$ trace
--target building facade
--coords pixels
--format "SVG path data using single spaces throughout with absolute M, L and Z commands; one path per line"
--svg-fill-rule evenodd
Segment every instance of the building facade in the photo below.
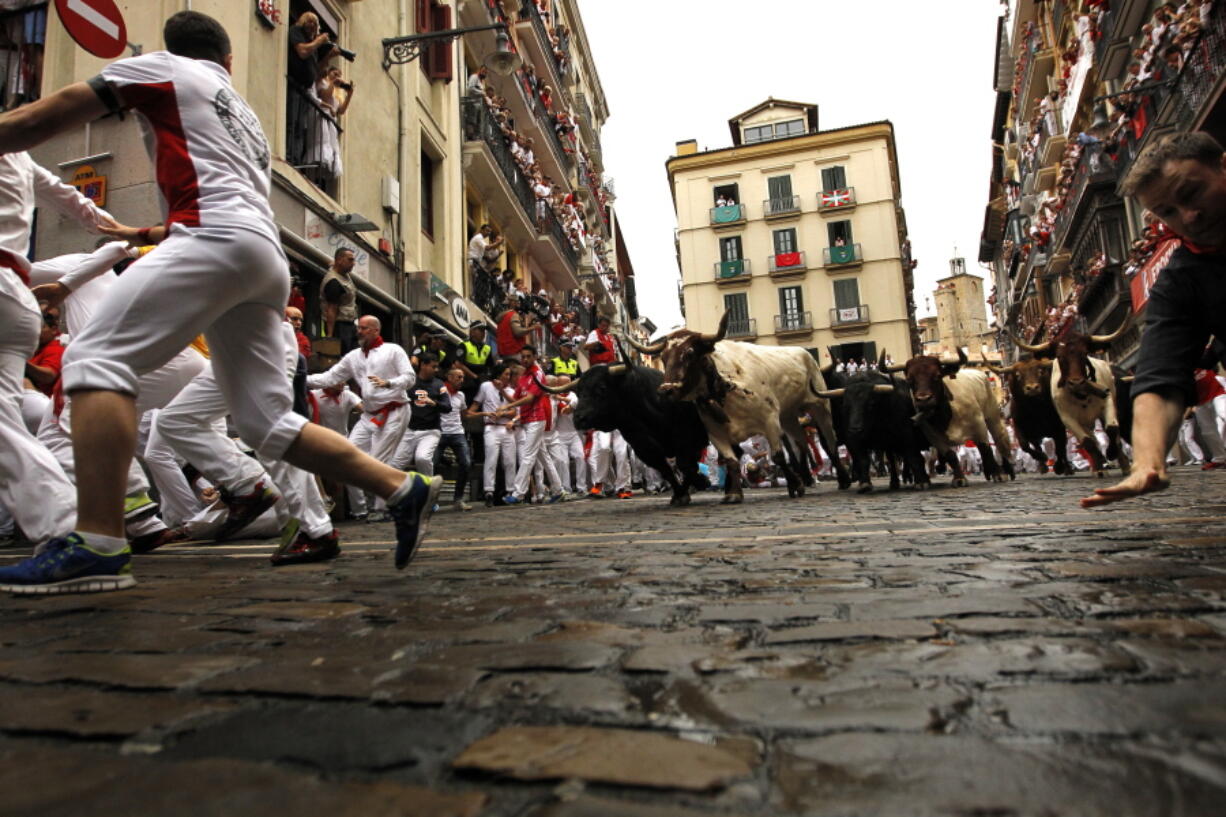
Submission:
M 967 272 L 964 258 L 957 257 L 950 260 L 951 275 L 938 281 L 933 294 L 937 321 L 937 338 L 939 347 L 952 351 L 961 348 L 967 348 L 976 355 L 986 340 L 994 347 L 995 339 L 989 331 L 985 302 L 984 281 L 982 277 Z
M 1146 293 L 1175 246 L 1145 216 L 1138 203 L 1117 193 L 1135 158 L 1158 137 L 1177 130 L 1205 130 L 1226 142 L 1226 109 L 1221 100 L 1226 76 L 1226 3 L 1163 4 L 1154 0 L 1114 0 L 1109 4 L 1081 0 L 1044 3 L 1010 0 L 999 22 L 993 83 L 998 96 L 992 124 L 993 161 L 979 259 L 992 268 L 994 291 L 991 296 L 998 339 L 1008 361 L 1017 357 L 1013 334 L 1035 343 L 1073 328 L 1100 334 L 1111 333 L 1131 315 L 1134 326 L 1118 340 L 1107 355 L 1125 369 L 1133 363 L 1138 347 Z
M 160 0 L 154 3 L 118 2 L 132 46 L 124 54 L 161 49 L 161 25 L 170 14 L 188 7 L 219 19 L 232 38 L 234 86 L 255 111 L 270 143 L 273 182 L 271 203 L 292 270 L 307 301 L 307 328 L 313 336 L 320 330 L 319 283 L 338 247 L 354 249 L 361 310 L 382 318 L 386 337 L 409 344 L 416 330 L 433 327 L 461 340 L 470 321 L 491 318 L 492 302 L 473 279 L 466 257 L 472 226 L 489 220 L 508 233 L 507 253 L 499 262 L 534 288 L 623 318 L 629 315 L 624 297 L 633 271 L 612 214 L 611 184 L 603 182 L 598 130 L 608 112 L 574 0 L 554 0 L 545 7 L 567 29 L 562 70 L 534 3 L 424 0 L 386 4 L 351 0 Z M 552 108 L 515 94 L 511 77 L 502 93 L 517 104 L 516 119 L 537 137 L 540 160 L 561 191 L 586 210 L 578 236 L 551 213 L 536 230 L 534 200 L 525 201 L 523 185 L 507 178 L 503 157 L 482 144 L 482 121 L 465 97 L 466 76 L 496 50 L 493 30 L 426 47 L 417 59 L 400 65 L 383 52 L 382 39 L 504 21 L 515 52 L 542 74 L 557 72 Z M 156 185 L 135 118 L 108 118 L 56 138 L 32 152 L 37 162 L 104 198 L 104 206 L 123 223 L 146 226 L 160 221 Z M 0 22 L 15 47 L 5 52 L 6 105 L 16 104 L 96 74 L 106 62 L 91 56 L 70 39 L 49 3 L 34 1 L 0 13 Z M 290 28 L 304 12 L 314 12 L 325 32 L 356 57 L 334 59 L 353 95 L 341 115 L 321 104 L 318 89 L 300 86 L 290 71 Z M 94 239 L 47 213 L 37 224 L 33 253 L 40 258 L 88 248 Z M 576 123 L 576 143 L 568 143 L 548 122 L 562 110 Z
M 700 152 L 694 141 L 680 141 L 667 166 L 677 218 L 677 254 L 682 277 L 681 298 L 688 328 L 712 332 L 726 311 L 730 316 L 728 337 L 774 345 L 806 346 L 825 365 L 833 355 L 846 360 L 873 359 L 884 350 L 901 361 L 920 349 L 912 298 L 912 262 L 902 206 L 893 128 L 887 121 L 821 132 L 817 106 L 771 99 L 729 120 L 733 146 Z

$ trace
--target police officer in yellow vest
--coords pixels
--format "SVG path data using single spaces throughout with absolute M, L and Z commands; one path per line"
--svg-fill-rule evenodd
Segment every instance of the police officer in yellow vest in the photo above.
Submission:
M 567 340 L 559 343 L 559 356 L 553 357 L 550 361 L 550 374 L 555 376 L 560 375 L 566 375 L 574 379 L 579 376 L 579 366 L 578 361 L 574 356 L 574 341 Z
M 474 398 L 481 381 L 486 379 L 492 362 L 492 346 L 486 342 L 487 325 L 479 321 L 469 325 L 469 337 L 458 349 L 458 361 L 456 365 L 464 372 L 464 379 L 461 390 L 471 403 Z

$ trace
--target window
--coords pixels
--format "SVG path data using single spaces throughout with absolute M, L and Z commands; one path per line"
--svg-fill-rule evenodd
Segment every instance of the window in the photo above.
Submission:
M 821 171 L 822 177 L 822 187 L 823 191 L 841 190 L 847 188 L 845 169 L 841 166 L 826 168 Z
M 739 202 L 739 192 L 738 185 L 734 183 L 715 187 L 713 191 L 713 205 L 717 205 L 721 198 L 728 204 L 734 204 Z
M 769 140 L 773 139 L 773 126 L 768 125 L 743 128 L 743 144 L 750 144 Z
M 853 278 L 833 280 L 835 307 L 839 310 L 858 308 L 860 304 L 860 299 L 857 279 Z
M 794 209 L 794 199 L 792 191 L 791 179 L 789 175 L 767 178 L 768 187 L 769 207 L 771 213 L 786 212 Z
M 806 127 L 803 119 L 796 119 L 772 124 L 744 127 L 742 133 L 742 140 L 743 144 L 749 144 L 800 135 L 806 133 Z
M 11 108 L 40 98 L 42 68 L 47 16 L 47 5 L 43 5 L 22 11 L 0 16 L 0 85 L 3 89 L 3 94 L 0 98 L 0 109 Z
M 828 223 L 828 234 L 829 246 L 833 247 L 842 246 L 850 246 L 853 242 L 851 224 L 850 220 L 845 220 Z
M 775 138 L 782 138 L 804 134 L 806 131 L 804 120 L 800 119 L 795 119 L 775 124 Z
M 720 239 L 720 257 L 721 261 L 736 261 L 743 259 L 742 250 L 742 242 L 740 236 L 734 236 Z
M 746 292 L 724 295 L 724 309 L 729 314 L 728 325 L 728 334 L 732 336 L 743 336 L 751 334 L 747 298 Z
M 796 231 L 793 227 L 786 229 L 776 230 L 772 232 L 774 251 L 776 255 L 796 252 Z
M 434 189 L 435 161 L 423 150 L 420 155 L 420 189 L 421 211 L 421 230 L 433 240 L 435 230 L 434 217 L 435 210 L 434 197 Z
M 803 301 L 801 287 L 797 286 L 779 288 L 780 313 L 785 325 L 796 325 L 800 323 L 803 310 Z
M 439 0 L 415 0 L 414 9 L 416 31 L 420 34 L 445 30 L 452 28 L 451 7 L 440 5 Z M 452 62 L 454 49 L 451 40 L 426 46 L 425 52 L 419 62 L 422 71 L 431 79 L 441 79 L 447 82 L 451 81 L 453 74 Z

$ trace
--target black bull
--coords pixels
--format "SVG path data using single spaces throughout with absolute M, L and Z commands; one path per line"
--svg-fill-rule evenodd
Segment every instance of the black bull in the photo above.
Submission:
M 599 364 L 587 369 L 571 387 L 579 399 L 574 414 L 577 428 L 620 432 L 637 457 L 645 464 L 659 472 L 673 490 L 672 505 L 689 505 L 691 489 L 706 489 L 710 482 L 698 472 L 698 464 L 708 444 L 707 432 L 693 404 L 665 399 L 659 392 L 664 376 L 656 370 L 641 366 Z M 679 482 L 668 458 L 673 458 L 682 478 Z
M 859 492 L 864 493 L 873 490 L 870 476 L 872 452 L 878 451 L 885 455 L 889 466 L 891 490 L 900 488 L 898 468 L 899 462 L 909 468 L 916 488 L 928 488 L 929 481 L 922 453 L 926 445 L 912 420 L 914 409 L 906 382 L 883 372 L 873 371 L 846 376 L 833 373 L 828 376 L 833 388 L 822 394 L 830 399 L 837 435 L 847 446 L 852 462 L 852 475 L 859 485 Z

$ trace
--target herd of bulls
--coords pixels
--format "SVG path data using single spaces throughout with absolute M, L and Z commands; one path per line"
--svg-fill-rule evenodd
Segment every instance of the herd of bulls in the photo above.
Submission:
M 743 501 L 738 443 L 760 433 L 767 440 L 772 458 L 785 477 L 791 498 L 813 485 L 811 459 L 802 422 L 807 418 L 833 465 L 841 490 L 856 481 L 861 492 L 872 490 L 870 471 L 875 455 L 888 463 L 891 488 L 898 488 L 905 473 L 919 489 L 930 485 L 924 453 L 930 446 L 952 470 L 954 487 L 968 484 L 955 450 L 970 440 L 980 451 L 985 478 L 1000 481 L 1014 478 L 1010 439 L 990 378 L 960 351 L 954 360 L 921 354 L 900 365 L 887 365 L 884 350 L 876 369 L 849 375 L 822 367 L 803 348 L 769 347 L 724 339 L 729 319 L 726 313 L 714 335 L 681 329 L 648 346 L 627 340 L 641 353 L 660 357 L 664 372 L 627 362 L 591 367 L 569 386 L 546 386 L 550 392 L 574 390 L 580 397 L 575 417 L 578 427 L 620 431 L 642 462 L 658 471 L 672 487 L 674 505 L 689 505 L 691 490 L 709 487 L 697 467 L 709 442 L 714 445 L 727 472 L 724 503 Z M 1011 414 L 1019 444 L 1047 472 L 1044 438 L 1055 440 L 1057 474 L 1072 474 L 1066 452 L 1066 428 L 1085 452 L 1100 477 L 1111 458 L 1128 471 L 1117 407 L 1117 382 L 1108 363 L 1089 355 L 1113 342 L 1128 326 L 1109 336 L 1071 334 L 1043 345 L 1018 344 L 1035 357 L 1003 368 L 980 364 L 1000 376 L 1009 393 Z M 1110 443 L 1103 453 L 1094 434 L 1096 421 L 1101 422 Z M 841 442 L 850 454 L 851 474 L 847 473 L 837 453 Z

